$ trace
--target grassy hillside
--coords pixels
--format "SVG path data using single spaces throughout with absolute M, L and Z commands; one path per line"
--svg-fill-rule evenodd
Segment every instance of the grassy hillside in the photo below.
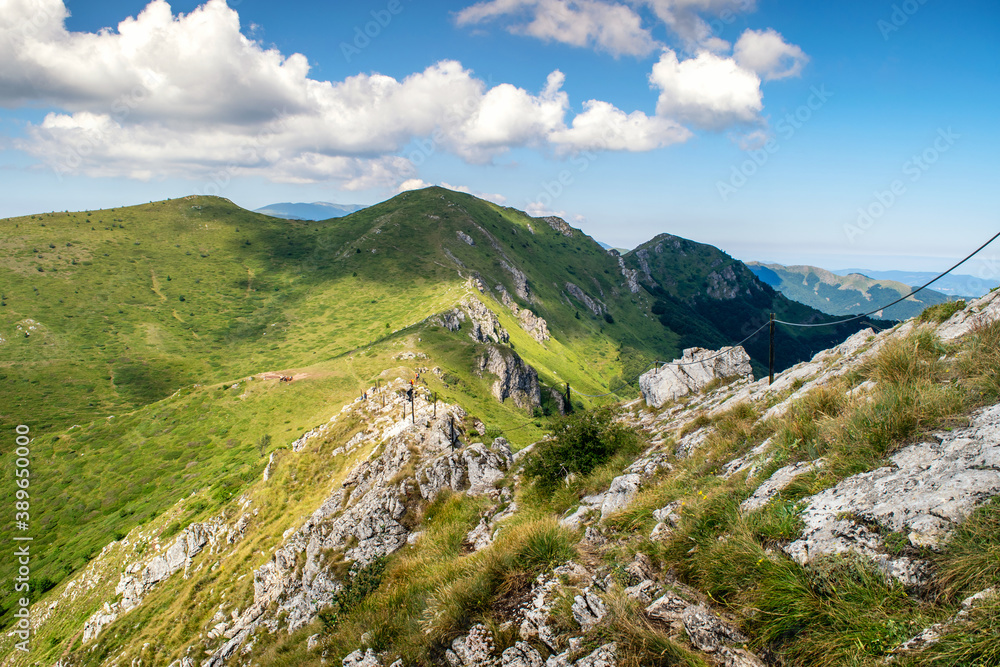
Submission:
M 674 339 L 644 317 L 638 300 L 620 299 L 622 278 L 612 258 L 579 231 L 568 237 L 545 223 L 465 195 L 432 189 L 406 194 L 343 219 L 319 223 L 280 220 L 248 212 L 220 198 L 193 197 L 116 210 L 29 216 L 0 221 L 2 305 L 0 309 L 0 414 L 6 422 L 28 424 L 33 434 L 35 543 L 44 557 L 33 563 L 33 574 L 44 589 L 81 567 L 109 542 L 193 492 L 205 488 L 211 504 L 222 502 L 259 474 L 269 454 L 329 417 L 371 385 L 380 373 L 411 378 L 418 366 L 443 368 L 441 377 L 425 373 L 429 388 L 460 402 L 493 429 L 514 428 L 510 440 L 524 445 L 541 435 L 544 422 L 491 398 L 489 381 L 473 373 L 478 347 L 464 332 L 453 333 L 423 321 L 474 293 L 496 311 L 518 353 L 538 370 L 543 384 L 561 389 L 569 381 L 581 393 L 603 393 L 627 363 L 675 353 Z M 471 276 L 516 295 L 516 282 L 504 264 L 525 272 L 529 299 L 513 297 L 547 320 L 553 337 L 542 344 L 529 337 L 495 298 L 467 286 Z M 614 314 L 614 324 L 589 312 L 562 292 L 568 279 L 597 296 L 603 293 Z M 261 377 L 268 371 L 297 377 L 290 385 Z M 13 489 L 12 466 L 4 466 L 4 493 Z M 396 360 L 400 351 L 426 355 L 425 359 Z M 473 247 L 458 239 L 458 229 L 476 241 Z
M 812 266 L 789 266 L 752 262 L 747 265 L 758 278 L 790 299 L 809 306 L 828 314 L 841 316 L 864 313 L 909 294 L 913 288 L 901 282 L 886 279 L 878 280 L 856 273 L 840 275 Z M 927 307 L 948 301 L 949 296 L 933 290 L 927 289 L 877 314 L 877 319 L 902 320 L 917 316 Z
M 681 347 L 698 346 L 712 348 L 742 340 L 767 322 L 772 311 L 782 321 L 818 324 L 836 319 L 806 305 L 792 301 L 759 280 L 747 266 L 714 247 L 663 233 L 625 255 L 627 264 L 638 271 L 640 283 L 654 301 L 651 311 L 664 327 L 679 334 Z M 836 345 L 853 333 L 872 324 L 871 320 L 864 319 L 840 325 L 805 328 L 779 327 L 776 333 L 775 368 L 781 370 L 810 357 L 819 351 Z M 766 372 L 769 352 L 769 341 L 766 329 L 744 344 L 758 374 Z
M 561 221 L 540 219 L 463 194 L 433 188 L 407 193 L 345 217 L 322 222 L 286 221 L 248 212 L 221 198 L 191 197 L 114 210 L 51 213 L 0 220 L 0 380 L 0 416 L 7 423 L 29 425 L 32 435 L 32 534 L 40 557 L 32 563 L 32 575 L 43 590 L 83 567 L 110 542 L 140 524 L 153 521 L 182 498 L 199 493 L 185 522 L 212 513 L 258 478 L 270 454 L 329 418 L 381 378 L 411 377 L 420 369 L 429 389 L 462 406 L 494 435 L 504 431 L 516 447 L 538 440 L 555 408 L 547 391 L 572 385 L 578 406 L 592 402 L 585 395 L 619 392 L 596 403 L 636 394 L 628 383 L 654 359 L 672 359 L 687 345 L 715 346 L 736 342 L 768 307 L 798 321 L 816 313 L 775 296 L 738 263 L 711 247 L 684 241 L 687 260 L 650 262 L 655 279 L 633 294 L 615 256 Z M 544 405 L 533 413 L 493 399 L 490 378 L 477 373 L 483 347 L 463 331 L 447 331 L 432 318 L 471 296 L 483 301 L 510 335 L 510 346 L 540 374 Z M 517 305 L 545 319 L 552 338 L 539 342 L 526 333 L 503 300 L 504 290 Z M 712 274 L 734 266 L 756 300 L 717 298 L 729 288 Z M 780 366 L 803 359 L 811 347 L 779 348 Z M 8 501 L 14 489 L 12 465 L 5 465 L 1 483 Z M 4 627 L 11 621 L 12 596 L 0 600 Z M 0 577 L 11 576 L 11 561 L 1 560 Z M 292 384 L 278 383 L 276 375 L 295 376 Z M 3 525 L 0 539 L 10 539 L 11 526 Z

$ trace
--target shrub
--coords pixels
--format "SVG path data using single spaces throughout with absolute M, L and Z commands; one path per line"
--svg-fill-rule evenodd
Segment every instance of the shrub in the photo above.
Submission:
M 572 473 L 585 475 L 618 453 L 637 453 L 640 446 L 639 438 L 635 432 L 614 420 L 615 414 L 611 408 L 601 408 L 593 411 L 576 413 L 559 419 L 553 430 L 551 439 L 540 442 L 530 456 L 524 468 L 525 477 L 541 489 L 553 489 L 563 478 Z
M 386 567 L 386 558 L 381 556 L 366 565 L 361 567 L 352 566 L 348 576 L 343 583 L 343 587 L 334 593 L 332 604 L 319 612 L 318 616 L 325 629 L 330 630 L 337 625 L 342 615 L 357 605 L 370 594 L 380 587 Z
M 924 309 L 918 317 L 918 321 L 923 322 L 932 322 L 941 323 L 949 319 L 953 314 L 966 307 L 966 302 L 963 300 L 950 301 L 930 306 Z

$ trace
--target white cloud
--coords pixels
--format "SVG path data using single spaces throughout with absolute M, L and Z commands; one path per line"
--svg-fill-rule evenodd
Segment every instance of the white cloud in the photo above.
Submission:
M 568 150 L 610 150 L 647 151 L 686 141 L 691 136 L 691 132 L 674 121 L 659 116 L 649 117 L 640 110 L 627 114 L 604 101 L 590 100 L 584 104 L 584 112 L 573 118 L 572 127 L 552 133 L 552 142 Z
M 648 6 L 681 40 L 689 51 L 695 52 L 706 50 L 716 53 L 728 52 L 730 44 L 716 35 L 719 30 L 732 21 L 738 13 L 747 13 L 756 10 L 756 0 L 632 0 L 637 4 Z
M 419 181 L 418 166 L 435 152 L 448 152 L 471 162 L 487 162 L 514 148 L 529 147 L 560 154 L 585 150 L 648 151 L 688 140 L 692 133 L 680 123 L 713 129 L 756 121 L 762 108 L 758 76 L 731 59 L 705 52 L 683 62 L 666 49 L 649 77 L 660 92 L 656 115 L 621 110 L 605 100 L 588 100 L 579 114 L 573 114 L 561 71 L 553 71 L 538 93 L 507 83 L 489 85 L 457 61 L 442 61 L 400 79 L 376 73 L 362 73 L 337 82 L 312 79 L 306 56 L 269 49 L 240 33 L 239 15 L 222 0 L 210 0 L 188 14 L 174 14 L 164 0 L 154 0 L 137 16 L 98 33 L 69 32 L 64 25 L 68 13 L 62 0 L 6 0 L 0 19 L 0 106 L 42 105 L 57 108 L 38 123 L 30 124 L 15 145 L 61 172 L 143 179 L 182 177 L 220 184 L 234 177 L 252 174 L 284 183 L 329 182 L 344 189 L 393 188 Z M 489 0 L 460 12 L 459 21 L 467 25 L 526 11 L 529 34 L 603 48 L 614 53 L 646 53 L 655 43 L 632 8 L 604 0 Z M 744 54 L 771 76 L 788 76 L 788 58 L 797 56 L 779 36 L 778 66 L 764 56 L 777 50 L 768 33 L 745 33 Z M 679 15 L 731 6 L 738 0 L 654 0 Z
M 800 47 L 785 42 L 781 34 L 772 29 L 762 31 L 746 30 L 734 46 L 734 59 L 741 67 L 754 71 L 769 81 L 798 75 L 809 59 Z
M 516 34 L 524 34 L 548 41 L 556 41 L 579 47 L 592 47 L 616 55 L 645 56 L 655 51 L 658 45 L 648 30 L 642 27 L 641 17 L 632 9 L 624 4 L 604 2 L 600 0 L 485 0 L 456 13 L 456 21 L 459 26 L 475 25 L 513 15 L 527 20 L 509 25 L 507 29 Z
M 649 81 L 660 90 L 657 106 L 657 115 L 676 118 L 702 128 L 719 129 L 736 124 L 757 122 L 762 108 L 762 97 L 759 78 L 755 73 L 742 68 L 732 59 L 704 51 L 694 58 L 679 61 L 675 52 L 666 48 L 652 70 Z
M 540 201 L 530 202 L 525 206 L 525 212 L 532 217 L 541 217 L 556 216 L 564 219 L 570 216 L 563 210 L 552 210 L 544 203 Z

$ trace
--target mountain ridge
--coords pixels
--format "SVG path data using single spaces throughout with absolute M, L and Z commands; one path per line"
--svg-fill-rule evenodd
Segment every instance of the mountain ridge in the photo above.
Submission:
M 910 294 L 914 288 L 901 282 L 874 278 L 858 273 L 842 275 L 809 265 L 795 265 L 789 266 L 771 263 L 750 262 L 746 265 L 760 278 L 790 298 L 832 315 L 854 315 L 869 312 L 878 307 L 880 303 L 885 304 Z M 915 317 L 927 307 L 950 301 L 950 296 L 931 289 L 926 289 L 885 310 L 875 314 L 876 318 L 896 321 Z

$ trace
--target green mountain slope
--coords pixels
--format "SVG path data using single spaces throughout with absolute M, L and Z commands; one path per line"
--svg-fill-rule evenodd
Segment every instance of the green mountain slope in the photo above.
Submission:
M 878 280 L 856 273 L 842 276 L 820 268 L 805 265 L 789 266 L 751 262 L 747 265 L 761 280 L 791 299 L 832 315 L 851 315 L 867 312 L 882 304 L 889 303 L 910 293 L 913 289 L 909 285 L 892 280 Z M 932 289 L 927 289 L 877 314 L 876 319 L 901 320 L 919 315 L 926 307 L 948 301 L 948 296 Z
M 714 247 L 663 233 L 627 254 L 626 263 L 637 271 L 640 283 L 654 301 L 651 311 L 664 327 L 679 334 L 681 346 L 718 347 L 742 340 L 767 322 L 771 313 L 776 313 L 777 319 L 799 323 L 819 324 L 837 319 L 785 297 L 758 279 L 747 266 Z M 799 328 L 779 327 L 776 334 L 775 368 L 783 369 L 841 342 L 849 335 L 871 324 L 871 320 L 865 319 L 840 325 Z M 766 329 L 744 343 L 758 374 L 767 371 L 769 342 Z
M 662 236 L 622 259 L 558 218 L 540 219 L 460 193 L 432 188 L 403 194 L 343 218 L 319 222 L 281 220 L 246 211 L 221 198 L 191 197 L 114 210 L 34 215 L 0 221 L 0 337 L 0 415 L 6 423 L 29 425 L 32 436 L 32 528 L 37 558 L 31 572 L 42 591 L 82 568 L 109 542 L 160 515 L 180 499 L 197 493 L 181 524 L 215 512 L 259 476 L 269 458 L 381 381 L 416 376 L 443 400 L 462 405 L 473 423 L 493 434 L 505 433 L 517 448 L 539 439 L 568 382 L 578 407 L 635 396 L 633 378 L 653 360 L 675 358 L 686 345 L 719 346 L 742 340 L 771 309 L 795 321 L 821 317 L 814 310 L 785 300 L 757 281 L 742 265 L 709 246 Z M 538 373 L 541 403 L 500 402 L 486 361 L 493 347 L 514 352 Z M 510 337 L 501 346 L 471 337 L 472 321 L 450 329 L 442 316 L 472 299 L 479 301 Z M 787 367 L 855 329 L 849 327 L 779 345 L 778 366 Z M 766 339 L 762 335 L 747 345 L 759 369 L 766 358 Z M 10 464 L 0 480 L 8 501 L 15 487 Z M 3 626 L 11 621 L 13 594 L 0 600 Z M 655 252 L 666 239 L 686 254 Z M 543 318 L 548 339 L 526 326 Z M 11 561 L 2 560 L 0 577 L 11 577 Z M 0 539 L 10 540 L 12 527 L 4 524 Z M 629 265 L 642 269 L 640 288 Z

